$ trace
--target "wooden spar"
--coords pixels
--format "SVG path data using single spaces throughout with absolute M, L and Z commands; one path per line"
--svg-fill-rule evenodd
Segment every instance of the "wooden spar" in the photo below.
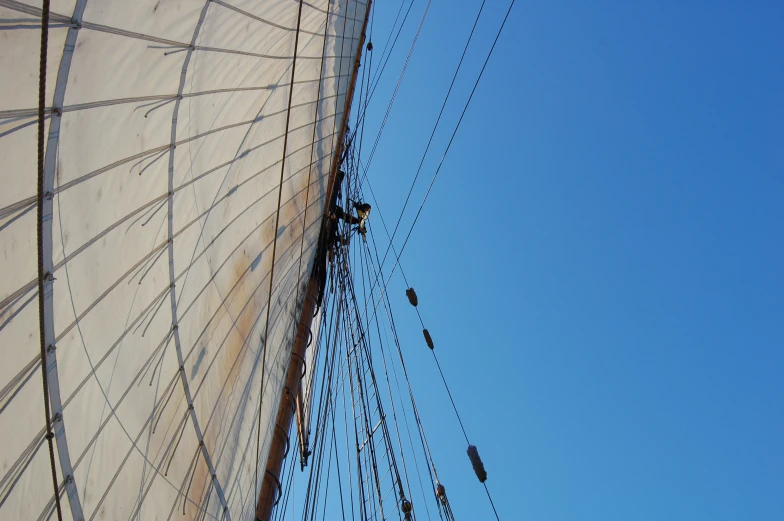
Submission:
M 276 424 L 257 505 L 256 516 L 257 521 L 270 521 L 273 508 L 282 491 L 280 481 L 280 474 L 285 456 L 289 447 L 288 435 L 290 427 L 296 408 L 296 396 L 299 392 L 305 353 L 310 332 L 310 323 L 314 314 L 318 287 L 311 279 L 303 306 L 301 319 L 295 341 L 276 420 Z
M 291 424 L 297 409 L 297 400 L 301 387 L 302 372 L 308 340 L 311 334 L 310 329 L 315 310 L 319 284 L 311 274 L 297 331 L 276 419 L 276 424 L 259 495 L 255 517 L 257 521 L 270 521 L 273 508 L 282 491 L 280 483 L 280 476 L 283 463 L 289 444 L 289 435 Z M 347 96 L 334 157 L 331 165 L 330 178 L 325 201 L 330 201 L 334 186 L 341 155 L 351 105 L 355 89 L 372 1 L 368 0 L 366 8 L 366 12 L 354 62 L 349 91 Z M 325 203 L 323 219 L 330 210 Z

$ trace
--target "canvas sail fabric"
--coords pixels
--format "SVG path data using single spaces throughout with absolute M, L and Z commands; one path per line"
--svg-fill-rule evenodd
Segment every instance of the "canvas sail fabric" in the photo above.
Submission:
M 240 519 L 253 516 L 290 351 L 315 251 L 329 177 L 367 5 L 353 0 L 310 0 L 303 5 L 294 85 L 291 81 L 299 1 L 57 0 L 53 1 L 47 61 L 46 167 L 52 214 L 46 216 L 43 250 L 54 279 L 43 317 L 53 339 L 47 372 L 55 422 L 55 457 L 64 519 L 170 519 Z M 56 516 L 45 430 L 39 337 L 36 130 L 41 3 L 2 0 L 0 8 L 0 210 L 0 354 L 0 520 L 52 519 Z M 280 180 L 290 88 L 293 92 L 282 186 Z M 269 278 L 276 249 L 271 298 Z M 281 204 L 276 230 L 279 188 Z

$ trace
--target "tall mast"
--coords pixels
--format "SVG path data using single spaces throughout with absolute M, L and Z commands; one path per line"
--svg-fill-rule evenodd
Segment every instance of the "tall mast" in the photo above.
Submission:
M 314 315 L 319 284 L 315 277 L 311 274 L 306 293 L 282 393 L 279 404 L 273 438 L 271 443 L 256 509 L 256 521 L 269 521 L 274 507 L 281 494 L 280 476 L 284 459 L 287 454 L 291 424 L 297 409 L 297 399 L 300 392 L 304 361 Z M 349 88 L 343 112 L 343 118 L 339 129 L 338 140 L 330 171 L 330 179 L 325 201 L 330 201 L 333 192 L 347 127 L 347 123 L 355 89 L 372 1 L 368 0 L 361 34 L 359 40 Z M 325 204 L 322 222 L 329 211 L 329 205 Z

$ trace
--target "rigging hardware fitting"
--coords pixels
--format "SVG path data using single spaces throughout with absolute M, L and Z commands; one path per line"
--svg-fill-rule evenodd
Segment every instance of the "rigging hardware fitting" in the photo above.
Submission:
M 412 517 L 411 513 L 413 509 L 412 503 L 403 497 L 401 501 L 401 510 L 404 515 L 404 520 L 409 521 L 413 518 Z
M 475 473 L 480 482 L 483 483 L 487 480 L 487 473 L 478 452 L 477 447 L 473 445 L 469 445 L 467 452 L 468 456 L 470 460 Z
M 408 299 L 412 306 L 417 307 L 418 305 L 418 298 L 416 293 L 414 289 L 409 287 L 406 291 L 406 295 Z
M 445 487 L 439 482 L 437 482 L 436 493 L 437 498 L 443 503 L 441 504 L 446 504 L 446 498 Z
M 427 329 L 423 329 L 423 334 L 428 347 L 432 350 L 434 349 L 434 344 L 431 336 L 428 330 Z

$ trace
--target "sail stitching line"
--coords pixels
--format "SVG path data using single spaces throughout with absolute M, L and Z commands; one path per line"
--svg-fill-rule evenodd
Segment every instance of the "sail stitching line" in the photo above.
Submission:
M 215 468 L 205 445 L 203 435 L 198 422 L 187 378 L 185 374 L 184 360 L 182 354 L 182 349 L 178 327 L 177 308 L 177 300 L 175 288 L 173 231 L 174 211 L 174 154 L 176 146 L 176 136 L 178 115 L 187 74 L 187 70 L 198 36 L 207 14 L 211 2 L 207 0 L 204 4 L 192 35 L 191 46 L 187 51 L 181 71 L 178 92 L 178 98 L 173 109 L 171 135 L 171 145 L 169 153 L 168 198 L 168 248 L 171 310 L 173 335 L 179 366 L 179 373 L 188 405 L 189 412 L 197 440 L 223 510 L 225 518 L 231 521 L 231 517 L 222 488 L 218 480 Z
M 52 13 L 51 19 L 69 23 L 70 30 L 86 29 L 109 34 L 161 44 L 177 50 L 163 53 L 167 56 L 176 52 L 186 51 L 190 53 L 195 50 L 209 52 L 216 52 L 243 55 L 253 57 L 280 60 L 292 60 L 291 56 L 277 56 L 230 49 L 200 46 L 195 45 L 195 40 L 190 44 L 126 30 L 105 25 L 79 21 L 73 18 L 70 19 L 63 15 Z M 41 11 L 14 0 L 0 0 L 0 6 L 16 11 L 40 16 Z M 301 59 L 320 59 L 320 56 L 300 56 Z M 343 58 L 337 56 L 329 58 Z
M 291 28 L 277 24 L 236 7 L 220 0 L 213 0 L 214 4 L 220 5 L 226 8 L 234 11 L 242 15 L 279 29 L 292 32 L 296 31 L 296 28 Z M 301 33 L 317 36 L 337 37 L 337 34 L 327 34 L 325 25 L 325 35 L 313 31 L 309 31 L 305 29 L 300 29 Z
M 61 109 L 63 113 L 75 111 L 106 107 L 130 103 L 134 103 L 148 101 L 165 101 L 177 99 L 177 95 L 173 94 L 162 94 L 160 95 L 154 95 L 97 101 L 63 106 Z M 213 94 L 230 93 L 263 90 L 273 90 L 279 87 L 286 87 L 291 85 L 287 83 L 281 84 L 272 84 L 260 86 L 225 89 L 213 89 L 205 91 L 186 93 L 181 94 L 183 98 L 187 98 Z M 38 112 L 38 108 L 29 108 L 27 109 L 12 109 L 0 111 L 0 119 L 23 118 L 30 118 L 37 117 Z M 301 80 L 295 81 L 295 84 L 303 84 L 316 82 L 319 79 L 312 79 L 310 80 Z M 45 110 L 48 114 L 52 112 L 52 107 L 46 107 Z M 322 79 L 335 79 L 338 76 L 327 76 Z
M 53 193 L 56 195 L 92 178 L 107 172 L 117 167 L 130 162 L 136 159 L 145 158 L 164 151 L 174 149 L 179 145 L 187 143 L 213 133 L 215 130 L 207 131 L 197 136 L 188 137 L 176 142 L 173 146 L 170 144 L 160 146 L 119 160 L 79 177 L 74 179 L 55 188 Z M 280 135 L 270 139 L 264 142 L 247 149 L 240 154 L 244 158 L 250 153 L 272 143 L 284 136 Z M 294 131 L 309 127 L 310 122 L 290 130 Z M 343 112 L 327 116 L 323 119 L 328 119 L 332 117 L 338 117 Z M 220 129 L 226 131 L 230 127 Z M 253 122 L 242 122 L 248 124 Z M 30 198 L 31 202 L 35 198 Z
M 56 264 L 53 269 L 56 273 L 65 263 L 70 261 L 85 250 L 85 249 L 140 212 L 159 201 L 165 200 L 169 194 L 163 194 L 163 195 L 147 203 L 125 216 L 78 248 L 72 252 L 64 259 Z M 24 296 L 35 287 L 36 281 L 32 280 L 26 285 L 17 290 L 3 301 L 0 305 L 0 309 L 4 309 Z M 199 179 L 228 165 L 230 161 L 211 169 L 192 180 L 176 188 L 173 192 L 176 193 Z M 267 170 L 277 165 L 281 161 L 277 161 L 263 169 L 242 182 L 239 186 L 248 182 Z M 175 233 L 175 237 L 179 235 L 189 226 L 194 223 L 190 222 L 182 229 Z M 290 156 L 307 148 L 311 145 L 306 145 L 288 155 Z M 55 190 L 55 194 L 59 194 L 63 190 Z M 168 149 L 170 147 L 166 146 L 158 148 Z M 332 137 L 326 135 L 324 139 Z
M 243 157 L 247 155 L 247 151 L 248 153 L 250 150 L 254 150 L 260 147 L 256 146 L 258 147 L 254 147 L 251 149 L 247 150 L 241 154 L 241 157 Z M 336 117 L 339 115 L 337 114 L 333 114 L 335 115 L 326 116 L 325 119 L 329 119 L 331 117 Z M 303 128 L 307 126 L 308 125 L 303 125 Z M 279 137 L 274 139 L 277 139 L 281 136 L 277 136 Z M 187 274 L 186 276 L 186 282 L 187 280 Z M 272 141 L 271 139 L 270 143 Z
M 131 268 L 122 276 L 95 301 L 86 308 L 78 318 L 80 320 L 106 296 L 113 289 L 132 272 L 137 270 L 142 263 L 148 260 L 157 252 L 162 251 L 168 242 L 164 241 L 141 259 L 138 263 Z M 174 239 L 194 224 L 210 210 L 209 208 L 188 223 L 180 230 L 175 235 Z M 271 193 L 271 190 L 261 197 L 254 201 L 227 225 L 230 226 L 242 215 L 263 198 Z M 58 341 L 63 337 L 77 324 L 75 320 L 61 332 L 57 339 Z M 194 261 L 191 266 L 206 252 L 206 248 Z M 166 197 L 163 196 L 157 200 L 161 200 Z M 213 239 L 210 244 L 214 243 L 215 239 Z M 182 272 L 178 277 L 183 276 Z
M 252 429 L 248 434 L 248 439 L 245 445 L 246 449 L 243 451 L 243 455 L 239 464 L 240 468 L 244 463 L 245 458 L 248 451 L 247 450 L 250 445 L 252 433 Z M 223 454 L 223 452 L 228 445 L 228 439 L 226 439 L 223 444 L 219 452 L 219 456 Z M 243 394 L 247 394 L 249 391 L 249 387 L 251 380 L 247 381 L 245 391 L 244 389 Z M 286 274 L 282 280 L 285 280 L 289 273 L 293 270 L 293 265 L 287 270 Z M 266 279 L 266 277 L 256 288 L 254 291 L 254 294 L 261 286 Z M 284 253 L 284 257 L 294 245 L 293 243 Z M 278 312 L 278 316 L 272 319 L 273 321 L 277 320 L 282 312 L 282 310 Z M 252 420 L 256 420 L 256 414 L 258 414 L 258 409 L 254 414 Z M 257 365 L 258 360 L 257 359 L 254 365 L 254 372 Z M 230 492 L 228 497 L 230 498 L 232 494 L 234 489 Z M 237 413 L 239 411 L 235 411 L 235 418 Z M 242 510 L 244 513 L 244 505 Z M 232 423 L 234 420 L 232 418 Z M 260 315 L 257 317 L 260 318 Z M 279 289 L 279 287 L 275 289 Z
M 79 184 L 137 159 L 143 160 L 152 155 L 172 149 L 172 144 L 165 144 L 118 160 L 53 188 L 52 194 L 57 195 Z M 253 124 L 259 120 L 257 119 L 245 121 L 210 130 L 197 135 L 185 138 L 175 143 L 174 147 L 202 138 L 219 131 L 228 130 L 244 124 Z M 0 219 L 36 203 L 36 196 L 31 197 L 18 201 L 0 209 Z M 284 136 L 280 135 L 245 150 L 236 158 L 231 161 L 245 157 L 250 153 L 274 142 Z M 323 117 L 321 121 L 334 117 L 341 116 L 343 111 Z M 16 297 L 9 296 L 0 303 L 0 308 L 5 307 L 9 300 Z M 294 131 L 304 129 L 312 124 L 307 123 L 290 130 Z M 181 185 L 177 189 L 187 185 L 189 181 Z M 214 168 L 226 166 L 227 162 Z M 278 115 L 284 112 L 272 114 Z
M 168 333 L 160 343 L 148 360 L 142 367 L 137 375 L 134 379 L 121 397 L 119 402 L 112 408 L 112 414 L 115 415 L 114 410 L 118 408 L 136 381 L 139 377 L 142 372 L 146 372 L 145 367 L 147 367 L 149 363 L 151 358 L 163 347 L 164 342 L 167 342 L 172 333 Z M 133 322 L 126 331 L 126 333 L 141 319 L 143 315 L 147 313 L 159 299 L 162 296 L 168 291 L 168 288 L 164 288 L 164 289 L 140 314 Z M 110 418 L 107 418 L 94 436 L 92 441 L 88 443 L 88 445 L 82 454 L 78 459 L 75 466 L 78 466 L 81 460 L 94 442 L 107 423 Z M 130 435 L 126 432 L 128 439 L 132 441 L 132 446 L 131 451 L 134 447 L 146 460 L 147 458 L 141 452 L 136 443 L 146 427 L 146 423 L 142 428 L 140 432 L 137 436 L 135 441 L 130 439 Z M 119 340 L 106 355 L 105 354 L 95 367 L 96 372 L 99 366 L 105 361 L 119 342 Z M 66 399 L 65 407 L 71 401 L 78 391 L 90 377 L 88 376 L 77 389 L 67 401 Z M 147 461 L 156 472 L 157 474 L 161 474 L 160 468 L 156 466 L 148 460 Z M 198 339 L 191 348 L 186 356 L 186 359 L 191 355 L 198 341 Z M 175 382 L 177 377 L 176 377 L 167 385 L 167 389 Z M 198 507 L 198 504 L 192 500 L 188 499 L 191 504 Z M 214 319 L 217 314 L 218 309 L 210 320 L 210 322 Z M 176 489 L 173 483 L 171 483 L 167 478 L 166 480 L 169 484 Z M 261 286 L 264 281 L 262 281 L 257 287 L 257 291 Z M 237 251 L 241 245 L 240 243 L 234 251 Z M 183 271 L 178 278 L 182 277 L 185 273 Z M 183 496 L 182 492 L 178 491 L 179 496 Z M 239 280 L 235 285 L 235 286 L 239 285 Z M 120 426 L 125 430 L 121 423 Z M 207 285 L 205 287 L 209 286 L 209 281 Z M 289 270 L 293 269 L 293 265 L 290 269 Z M 255 232 L 259 228 L 256 228 Z M 285 254 L 288 252 L 284 252 L 284 256 Z M 161 402 L 164 400 L 161 398 Z M 43 436 L 43 430 L 41 434 Z M 178 431 L 182 428 L 180 427 Z M 107 493 L 105 491 L 104 495 Z M 232 290 L 232 294 L 234 288 Z
M 270 191 L 262 196 L 251 203 L 236 217 L 217 235 L 219 236 L 238 219 L 253 206 L 259 202 L 267 195 L 272 192 Z M 186 230 L 201 218 L 205 214 L 203 213 L 195 218 L 184 226 L 184 227 L 175 233 L 174 238 L 185 232 Z M 61 339 L 76 325 L 76 321 L 74 321 L 61 332 L 55 340 L 56 343 Z M 19 293 L 23 296 L 26 292 L 35 287 L 36 281 L 37 280 L 33 280 L 26 286 L 17 291 L 16 293 Z M 279 160 L 268 167 L 260 171 L 247 180 L 242 183 L 247 182 L 268 170 L 279 163 Z M 66 261 L 62 261 L 55 266 L 55 271 L 61 267 L 64 263 L 73 258 L 73 254 L 72 254 L 64 260 Z M 190 268 L 207 250 L 203 250 L 194 260 L 195 261 L 185 268 L 186 269 Z M 295 153 L 304 149 L 310 145 L 307 145 L 289 154 L 289 157 Z M 140 262 L 144 261 L 154 254 L 154 251 L 144 257 Z M 165 246 L 167 242 L 163 242 L 158 246 L 154 249 L 157 250 Z M 100 301 L 94 301 L 88 308 L 94 307 Z M 127 276 L 127 273 L 117 281 L 119 282 Z M 179 279 L 184 275 L 184 271 L 176 278 Z M 295 175 L 300 172 L 304 170 L 307 166 L 295 173 Z M 81 320 L 86 312 L 85 312 L 78 318 Z M 71 398 L 66 400 L 65 405 L 67 405 Z M 321 139 L 327 139 L 332 136 L 326 136 Z M 30 363 L 34 363 L 37 358 L 34 358 Z M 128 270 L 131 271 L 138 267 L 138 263 L 132 270 Z M 167 197 L 164 194 L 161 199 Z M 37 293 L 31 297 L 31 299 L 35 297 Z M 325 158 L 320 158 L 319 161 L 323 160 Z M 100 297 L 101 298 L 105 297 L 105 294 Z M 216 237 L 212 242 L 213 242 L 218 238 Z M 145 207 L 149 207 L 148 203 Z M 255 229 L 256 231 L 261 225 Z M 186 314 L 190 307 L 186 310 Z M 81 388 L 81 384 L 77 389 Z M 328 157 L 330 154 L 324 157 Z M 27 290 L 24 293 L 23 290 Z M 321 179 L 320 177 L 317 181 Z M 18 374 L 22 374 L 21 372 Z

